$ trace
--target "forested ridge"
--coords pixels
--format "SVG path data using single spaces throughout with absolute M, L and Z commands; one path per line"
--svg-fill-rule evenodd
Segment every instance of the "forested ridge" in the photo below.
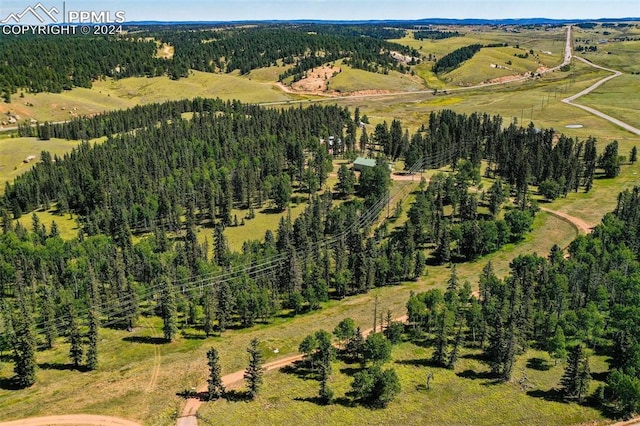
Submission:
M 260 67 L 268 67 L 279 62 L 296 65 L 296 73 L 286 73 L 282 78 L 295 74 L 299 77 L 305 71 L 324 63 L 344 58 L 350 66 L 376 72 L 387 72 L 391 70 L 408 71 L 408 67 L 393 58 L 389 52 L 399 52 L 405 55 L 419 57 L 418 52 L 400 44 L 387 42 L 385 38 L 402 37 L 405 30 L 394 30 L 373 26 L 308 25 L 262 25 L 251 28 L 236 28 L 166 31 L 151 28 L 117 36 L 22 36 L 2 35 L 3 48 L 0 52 L 0 93 L 8 103 L 18 89 L 33 92 L 59 92 L 77 87 L 91 88 L 93 81 L 107 77 L 117 78 L 166 75 L 174 79 L 188 77 L 189 70 L 230 73 L 236 70 L 243 74 Z M 174 47 L 175 53 L 171 59 L 157 58 L 158 43 L 168 43 Z
M 2 35 L 2 49 L 0 49 L 0 91 L 6 99 L 10 99 L 10 95 L 20 90 L 27 90 L 33 92 L 59 92 L 77 87 L 91 88 L 93 82 L 104 77 L 122 78 L 136 76 L 154 76 L 166 74 L 169 62 L 155 57 L 157 47 L 154 41 L 111 37 L 71 36 L 18 36 Z
M 159 35 L 163 41 L 170 43 L 175 47 L 176 53 L 173 60 L 184 68 L 188 68 L 210 72 L 231 72 L 238 70 L 244 75 L 253 69 L 275 65 L 279 60 L 283 63 L 296 65 L 299 73 L 320 65 L 340 59 L 347 59 L 349 65 L 371 71 L 396 70 L 405 70 L 404 66 L 396 61 L 389 52 L 395 51 L 407 55 L 419 57 L 418 52 L 400 44 L 387 42 L 377 37 L 370 37 L 352 29 L 342 28 L 336 33 L 321 26 L 302 26 L 268 27 L 269 26 L 225 31 L 208 31 L 194 39 L 189 32 L 165 33 Z M 290 73 L 285 73 L 280 79 L 286 78 Z
M 448 38 L 464 36 L 465 35 L 456 31 L 450 31 L 428 30 L 417 30 L 413 32 L 414 39 L 419 40 L 431 39 L 432 40 L 440 40 Z

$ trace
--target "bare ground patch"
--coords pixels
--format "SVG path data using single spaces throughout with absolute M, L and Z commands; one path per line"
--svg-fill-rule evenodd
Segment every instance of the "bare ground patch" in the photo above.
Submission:
M 340 67 L 326 66 L 315 68 L 306 72 L 306 77 L 292 84 L 291 86 L 295 91 L 316 94 L 326 93 L 328 91 L 330 78 L 342 71 Z

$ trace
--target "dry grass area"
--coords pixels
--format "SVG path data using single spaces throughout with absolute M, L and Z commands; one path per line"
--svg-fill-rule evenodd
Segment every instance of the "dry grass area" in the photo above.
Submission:
M 156 55 L 158 58 L 167 59 L 172 59 L 175 53 L 175 48 L 171 45 L 166 43 L 162 43 L 158 48 Z
M 315 68 L 306 72 L 306 76 L 300 80 L 291 84 L 291 88 L 299 92 L 314 94 L 324 93 L 328 90 L 329 80 L 336 75 L 337 75 L 343 70 L 339 67 L 329 66 L 325 65 L 320 67 Z

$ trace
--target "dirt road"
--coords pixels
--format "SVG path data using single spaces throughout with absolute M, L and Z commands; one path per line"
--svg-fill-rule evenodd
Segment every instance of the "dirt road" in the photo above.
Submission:
M 540 207 L 540 210 L 550 214 L 559 218 L 570 224 L 577 230 L 579 234 L 587 234 L 591 233 L 593 226 L 589 224 L 585 221 L 579 218 L 569 215 L 565 213 L 549 209 L 544 207 Z
M 6 422 L 0 422 L 0 426 L 38 426 L 61 425 L 70 425 L 83 426 L 87 425 L 92 426 L 140 426 L 139 424 L 128 420 L 114 417 L 106 416 L 82 414 L 78 414 L 74 415 L 63 415 L 31 418 Z
M 574 101 L 583 96 L 588 94 L 610 80 L 622 75 L 623 74 L 619 71 L 607 68 L 597 65 L 581 57 L 574 57 L 577 59 L 592 67 L 613 73 L 611 76 L 606 77 L 580 92 L 561 101 L 564 103 L 582 109 L 594 115 L 604 119 L 628 131 L 637 135 L 640 135 L 640 129 L 632 126 L 620 120 L 603 113 L 593 108 L 575 103 Z M 569 42 L 568 45 L 570 47 Z

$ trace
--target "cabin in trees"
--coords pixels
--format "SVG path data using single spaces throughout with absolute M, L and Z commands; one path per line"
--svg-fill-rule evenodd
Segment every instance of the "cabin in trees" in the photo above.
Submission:
M 353 164 L 353 170 L 361 172 L 366 168 L 374 168 L 376 164 L 376 160 L 374 159 L 367 158 L 361 157 L 357 157 Z

